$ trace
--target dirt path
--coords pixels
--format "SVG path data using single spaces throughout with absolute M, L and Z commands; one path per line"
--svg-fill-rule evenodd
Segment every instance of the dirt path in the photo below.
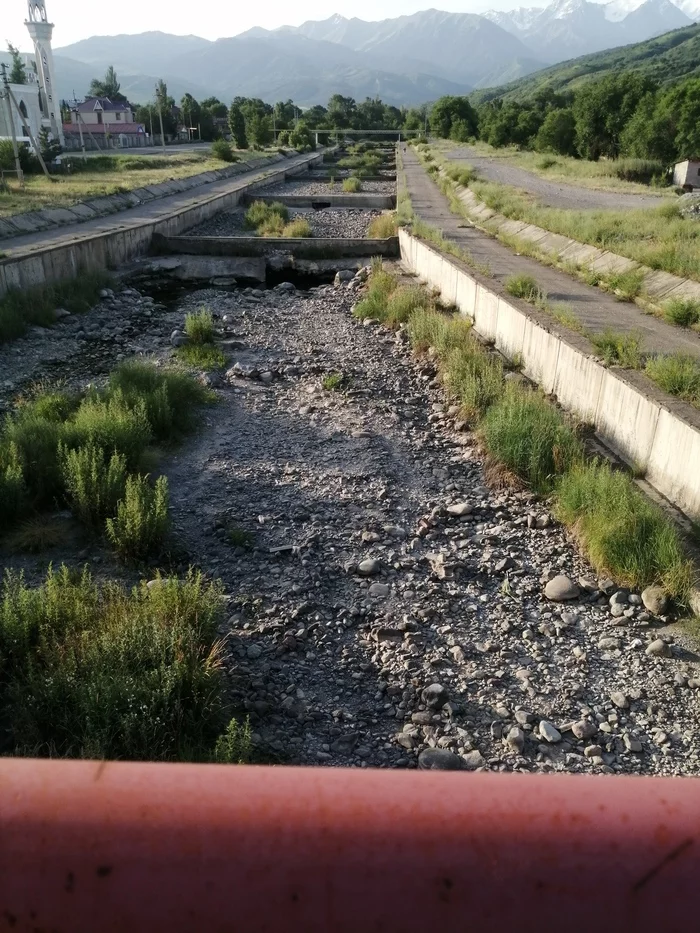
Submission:
M 697 660 L 676 646 L 673 660 L 645 656 L 651 622 L 633 593 L 622 618 L 612 618 L 610 604 L 565 534 L 528 493 L 489 490 L 472 436 L 453 423 L 430 362 L 415 363 L 401 335 L 356 322 L 351 315 L 355 289 L 324 287 L 305 293 L 282 289 L 256 294 L 199 292 L 179 309 L 205 304 L 221 315 L 228 339 L 238 341 L 235 362 L 200 434 L 167 465 L 177 537 L 209 575 L 221 577 L 231 598 L 224 630 L 234 701 L 249 711 L 256 741 L 269 754 L 308 764 L 396 767 L 429 766 L 503 769 L 696 773 L 700 746 L 695 727 L 700 694 L 688 686 L 697 674 Z M 558 572 L 584 579 L 582 597 L 570 604 L 549 603 L 543 596 L 544 581 Z M 343 391 L 323 389 L 323 376 L 338 372 L 345 378 Z
M 447 199 L 424 170 L 410 147 L 403 155 L 405 175 L 414 210 L 420 218 L 442 231 L 444 235 L 469 251 L 476 260 L 489 266 L 494 281 L 502 286 L 508 277 L 520 273 L 532 276 L 547 293 L 550 301 L 567 305 L 587 331 L 598 333 L 608 328 L 618 331 L 632 331 L 640 334 L 645 350 L 656 352 L 680 352 L 700 357 L 700 335 L 669 324 L 643 312 L 633 303 L 622 302 L 594 287 L 587 286 L 563 272 L 546 266 L 533 259 L 519 255 L 509 248 L 451 213 Z
M 476 150 L 467 145 L 445 152 L 446 159 L 456 162 L 468 162 L 482 178 L 522 189 L 534 195 L 541 204 L 558 208 L 580 210 L 620 210 L 658 207 L 663 203 L 661 195 L 642 195 L 611 191 L 597 191 L 567 183 L 548 181 L 527 170 L 507 164 L 504 160 L 478 154 Z

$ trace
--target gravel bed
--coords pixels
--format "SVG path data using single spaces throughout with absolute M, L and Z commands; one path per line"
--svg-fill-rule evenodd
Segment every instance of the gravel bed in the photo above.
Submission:
M 358 209 L 329 208 L 320 210 L 289 210 L 290 220 L 301 218 L 308 220 L 314 237 L 337 237 L 360 238 L 366 236 L 368 227 L 372 220 L 383 212 L 378 211 Z M 245 226 L 244 211 L 237 210 L 218 214 L 187 231 L 188 236 L 251 236 L 256 234 Z
M 696 775 L 699 769 L 700 666 L 693 642 L 665 618 L 653 616 L 639 595 L 596 577 L 545 505 L 528 492 L 489 486 L 476 439 L 445 398 L 430 356 L 415 360 L 404 335 L 353 319 L 351 310 L 360 293 L 361 276 L 342 286 L 299 292 L 288 282 L 271 291 L 198 290 L 168 309 L 133 289 L 109 292 L 93 311 L 0 349 L 0 396 L 6 401 L 29 380 L 65 379 L 69 384 L 93 381 L 126 355 L 171 356 L 170 336 L 188 311 L 205 305 L 214 312 L 228 362 L 225 372 L 204 378 L 217 390 L 218 404 L 204 413 L 200 431 L 162 464 L 170 484 L 174 528 L 186 558 L 223 581 L 229 601 L 222 632 L 232 702 L 250 715 L 255 744 L 267 755 L 308 765 Z M 86 554 L 65 552 L 3 563 L 26 569 L 32 582 L 43 576 L 48 560 L 78 565 Z M 86 552 L 97 574 L 107 559 L 94 547 Z M 339 390 L 323 389 L 324 376 L 342 374 Z
M 342 190 L 342 181 L 338 181 L 333 185 L 327 182 L 312 181 L 306 180 L 294 180 L 272 185 L 260 190 L 259 194 L 270 195 L 324 196 L 349 194 Z M 396 185 L 394 180 L 380 181 L 369 181 L 361 181 L 363 191 L 357 194 L 380 194 L 391 195 L 395 193 Z

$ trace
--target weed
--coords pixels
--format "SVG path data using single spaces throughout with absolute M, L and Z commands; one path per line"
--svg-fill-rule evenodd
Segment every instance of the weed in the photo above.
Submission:
M 599 334 L 588 334 L 589 338 L 607 365 L 618 365 L 624 368 L 639 369 L 642 364 L 642 340 L 639 334 L 633 333 L 615 332 L 609 328 Z
M 322 381 L 322 386 L 325 391 L 337 391 L 343 388 L 346 379 L 342 373 L 334 372 L 325 376 Z
M 0 654 L 3 659 L 2 701 L 11 753 L 16 755 L 137 760 L 211 760 L 226 720 L 217 629 L 222 603 L 220 586 L 205 583 L 201 575 L 190 572 L 183 580 L 158 578 L 149 586 L 144 582 L 130 593 L 113 584 L 99 589 L 86 571 L 76 576 L 64 567 L 58 572 L 50 571 L 43 586 L 30 589 L 20 576 L 8 575 L 3 583 L 0 604 Z
M 297 218 L 284 226 L 282 234 L 284 237 L 295 238 L 309 238 L 313 236 L 311 227 L 307 220 L 303 218 Z
M 118 388 L 106 398 L 94 393 L 86 397 L 81 404 L 72 421 L 63 426 L 62 438 L 67 446 L 92 445 L 105 451 L 114 451 L 124 455 L 128 470 L 135 470 L 139 465 L 140 457 L 152 438 L 152 430 L 148 419 L 146 406 L 142 398 L 132 405 Z
M 250 548 L 253 543 L 253 535 L 249 532 L 236 526 L 231 526 L 226 529 L 226 539 L 231 546 L 235 548 Z
M 188 366 L 199 370 L 210 371 L 223 368 L 226 364 L 226 358 L 223 352 L 219 348 L 209 344 L 187 344 L 176 349 L 176 357 Z
M 556 158 L 546 156 L 537 161 L 537 167 L 542 170 L 547 170 L 556 166 L 560 164 Z
M 700 322 L 700 303 L 699 299 L 675 298 L 668 301 L 663 307 L 663 312 L 665 319 L 671 323 L 685 327 L 689 327 Z
M 646 362 L 645 371 L 650 378 L 665 391 L 672 395 L 679 397 L 696 405 L 700 405 L 700 363 L 696 358 L 680 354 L 673 355 L 661 355 L 649 358 Z
M 546 293 L 542 290 L 533 277 L 525 274 L 522 274 L 509 277 L 505 282 L 506 291 L 513 296 L 520 298 L 533 303 L 541 300 L 546 299 Z
M 25 510 L 27 494 L 22 465 L 16 444 L 11 442 L 0 448 L 0 528 L 7 528 Z
M 362 187 L 360 179 L 356 177 L 350 177 L 342 181 L 342 188 L 344 192 L 349 193 L 357 193 L 361 191 Z
M 583 451 L 574 431 L 562 414 L 539 393 L 510 384 L 500 400 L 487 411 L 480 428 L 489 451 L 518 476 L 540 493 L 547 494 L 553 489 L 556 477 L 581 459 Z
M 225 731 L 217 740 L 214 753 L 214 762 L 221 764 L 244 764 L 250 762 L 252 750 L 252 734 L 248 718 L 242 726 L 235 719 L 231 719 Z
M 608 464 L 596 461 L 588 464 L 578 464 L 563 476 L 558 488 L 557 514 L 567 524 L 573 527 L 584 545 L 589 559 L 599 573 L 608 573 L 624 584 L 640 588 L 655 582 L 661 583 L 671 595 L 682 600 L 687 596 L 692 582 L 692 567 L 684 555 L 677 530 L 656 505 L 644 497 L 627 475 L 612 470 Z
M 68 451 L 64 446 L 59 446 L 59 456 L 65 489 L 74 515 L 84 524 L 94 529 L 98 528 L 106 517 L 114 515 L 117 509 L 117 505 L 124 495 L 127 475 L 126 459 L 123 454 L 115 452 L 109 457 L 105 456 L 105 451 L 91 444 Z
M 603 284 L 616 295 L 617 298 L 624 301 L 632 301 L 642 293 L 644 282 L 644 271 L 637 269 L 621 273 L 610 273 L 602 276 L 598 284 Z
M 199 345 L 214 343 L 215 333 L 212 313 L 208 310 L 203 308 L 195 313 L 187 313 L 185 321 L 184 330 L 191 343 Z
M 368 238 L 388 238 L 396 235 L 397 227 L 397 216 L 393 213 L 384 213 L 379 216 L 374 218 L 370 224 L 367 233 Z
M 656 160 L 633 158 L 624 158 L 616 160 L 614 170 L 617 177 L 622 180 L 630 182 L 637 182 L 645 184 L 649 184 L 654 177 L 664 177 L 666 172 L 666 167 L 663 162 Z
M 65 542 L 66 536 L 66 521 L 53 515 L 40 515 L 25 521 L 13 532 L 9 536 L 6 543 L 11 551 L 35 554 L 57 547 Z
M 169 496 L 167 478 L 161 475 L 152 487 L 147 477 L 139 475 L 129 476 L 126 482 L 124 498 L 119 502 L 115 519 L 108 518 L 106 524 L 107 536 L 121 557 L 128 561 L 141 561 L 158 552 L 163 542 L 169 526 L 168 507 Z
M 428 309 L 433 303 L 425 289 L 418 286 L 399 286 L 392 291 L 387 300 L 385 313 L 383 319 L 388 325 L 393 326 L 403 323 L 407 323 L 413 313 L 421 309 Z
M 289 219 L 289 213 L 287 207 L 278 202 L 274 202 L 270 203 L 261 201 L 255 201 L 247 210 L 245 216 L 245 221 L 247 228 L 259 230 L 264 227 L 268 227 L 275 224 L 283 226 Z

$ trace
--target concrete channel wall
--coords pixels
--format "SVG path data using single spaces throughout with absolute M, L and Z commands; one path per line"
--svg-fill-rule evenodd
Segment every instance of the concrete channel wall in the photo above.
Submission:
M 382 256 L 387 258 L 400 256 L 398 237 L 378 238 L 326 238 L 252 237 L 248 236 L 234 237 L 187 236 L 165 237 L 160 234 L 154 234 L 151 252 L 160 255 L 178 254 L 220 256 L 264 256 L 276 251 L 290 253 L 300 258 L 348 258 Z
M 234 207 L 250 188 L 257 185 L 283 182 L 286 176 L 308 171 L 310 165 L 322 163 L 323 153 L 319 152 L 285 162 L 280 167 L 250 181 L 232 182 L 232 187 L 225 192 L 202 197 L 197 202 L 152 220 L 125 218 L 119 228 L 96 234 L 57 234 L 57 241 L 52 245 L 13 251 L 12 255 L 0 261 L 0 298 L 11 289 L 26 289 L 73 278 L 81 273 L 116 268 L 148 252 L 154 233 L 175 236 L 221 211 Z
M 402 229 L 398 232 L 403 264 L 431 286 L 439 289 L 444 300 L 454 304 L 474 322 L 475 331 L 491 341 L 507 357 L 521 359 L 523 374 L 539 384 L 546 393 L 555 395 L 562 406 L 584 421 L 593 425 L 602 441 L 632 467 L 643 472 L 650 485 L 694 521 L 700 521 L 700 416 L 690 405 L 664 396 L 642 374 L 606 367 L 592 355 L 586 341 L 574 335 L 564 335 L 542 320 L 524 304 L 496 293 L 457 260 L 448 258 Z

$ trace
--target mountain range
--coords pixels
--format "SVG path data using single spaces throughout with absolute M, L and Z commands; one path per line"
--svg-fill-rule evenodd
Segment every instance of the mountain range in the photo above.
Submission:
M 91 78 L 101 76 L 110 64 L 116 68 L 124 92 L 134 101 L 150 100 L 157 77 L 163 77 L 176 100 L 186 91 L 201 99 L 214 94 L 226 102 L 236 95 L 260 97 L 271 102 L 290 97 L 303 106 L 326 102 L 333 92 L 360 98 L 377 96 L 396 105 L 418 104 L 446 94 L 464 94 L 474 89 L 501 85 L 572 57 L 641 41 L 692 24 L 700 15 L 699 0 L 612 0 L 606 4 L 584 0 L 554 0 L 549 6 L 480 15 L 430 10 L 375 22 L 333 15 L 327 19 L 269 30 L 256 27 L 237 36 L 210 41 L 196 36 L 176 36 L 158 32 L 89 38 L 55 50 L 58 93 L 66 99 L 86 92 Z

